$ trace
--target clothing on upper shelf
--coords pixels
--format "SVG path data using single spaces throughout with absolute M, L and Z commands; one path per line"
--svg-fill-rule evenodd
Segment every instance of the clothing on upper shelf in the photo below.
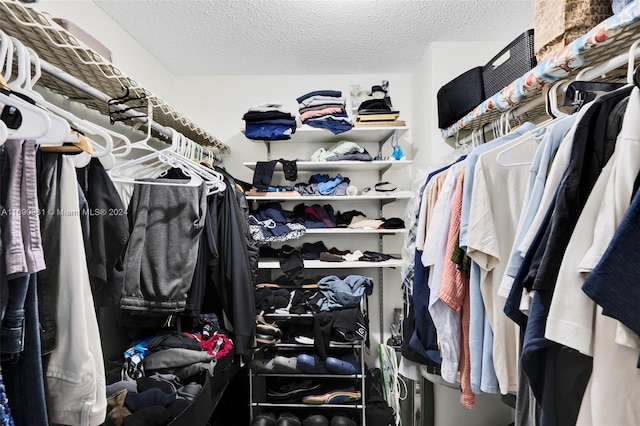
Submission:
M 295 118 L 291 113 L 283 109 L 282 104 L 276 103 L 264 103 L 249 108 L 248 112 L 243 115 L 243 119 L 245 122 L 245 136 L 250 139 L 261 140 L 286 140 L 291 138 L 291 134 L 295 133 L 297 125 Z
M 330 130 L 333 134 L 339 134 L 347 131 L 352 128 L 352 123 L 346 112 L 345 105 L 345 99 L 340 91 L 326 90 L 320 90 L 307 93 L 297 98 L 299 106 L 300 117 L 303 124 L 318 128 Z

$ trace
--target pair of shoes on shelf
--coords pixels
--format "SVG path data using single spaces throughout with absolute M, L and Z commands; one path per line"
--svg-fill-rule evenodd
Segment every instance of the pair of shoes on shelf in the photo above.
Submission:
M 337 413 L 331 418 L 331 422 L 323 415 L 318 414 L 314 414 L 310 415 L 303 420 L 302 426 L 357 426 L 356 422 L 352 419 L 341 413 Z
M 360 391 L 346 390 L 338 390 L 330 392 L 321 395 L 311 395 L 303 397 L 302 400 L 303 403 L 312 405 L 335 404 L 340 404 L 349 403 L 357 401 L 361 399 L 361 395 Z
M 340 358 L 332 357 L 328 357 L 324 363 L 317 355 L 299 354 L 297 357 L 297 369 L 308 374 L 325 374 L 329 373 L 351 375 L 360 374 L 361 370 L 361 366 L 356 356 L 352 354 Z
M 252 420 L 251 426 L 302 426 L 300 419 L 296 416 L 290 413 L 285 412 L 281 413 L 277 419 L 275 414 L 270 412 L 261 412 Z

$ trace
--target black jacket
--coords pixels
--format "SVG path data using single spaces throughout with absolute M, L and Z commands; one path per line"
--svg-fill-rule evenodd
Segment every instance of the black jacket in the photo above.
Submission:
M 206 230 L 206 235 L 215 237 L 215 250 L 218 256 L 210 263 L 212 284 L 206 290 L 204 312 L 216 311 L 218 306 L 224 313 L 224 317 L 231 323 L 226 328 L 232 328 L 236 353 L 248 359 L 252 349 L 255 330 L 254 299 L 254 291 L 257 267 L 257 249 L 251 243 L 248 232 L 247 210 L 241 203 L 247 206 L 246 199 L 242 193 L 236 190 L 233 178 L 225 174 L 225 182 L 227 189 L 223 192 L 212 195 L 209 200 L 208 222 L 214 229 Z

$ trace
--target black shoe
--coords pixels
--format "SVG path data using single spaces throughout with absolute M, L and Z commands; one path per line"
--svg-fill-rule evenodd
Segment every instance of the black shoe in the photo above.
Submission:
M 285 413 L 281 413 L 276 423 L 276 426 L 302 426 L 302 425 L 298 417 L 290 413 L 283 412 Z
M 250 426 L 276 426 L 276 417 L 274 413 L 268 412 L 260 412 L 253 420 Z
M 332 417 L 331 421 L 330 426 L 357 426 L 356 422 L 352 420 L 352 419 L 341 414 L 337 414 Z
M 329 426 L 329 422 L 325 416 L 316 414 L 315 415 L 311 415 L 305 418 L 303 422 L 303 426 Z

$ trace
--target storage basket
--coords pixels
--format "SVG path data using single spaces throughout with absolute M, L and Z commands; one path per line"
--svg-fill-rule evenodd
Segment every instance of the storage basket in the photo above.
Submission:
M 534 52 L 534 30 L 530 29 L 516 38 L 486 64 L 483 68 L 483 79 L 486 98 L 490 97 L 527 72 L 536 66 L 537 62 Z
M 482 67 L 475 67 L 462 74 L 440 88 L 437 94 L 438 118 L 438 122 L 439 128 L 443 129 L 451 125 L 471 111 L 485 99 L 482 79 Z

